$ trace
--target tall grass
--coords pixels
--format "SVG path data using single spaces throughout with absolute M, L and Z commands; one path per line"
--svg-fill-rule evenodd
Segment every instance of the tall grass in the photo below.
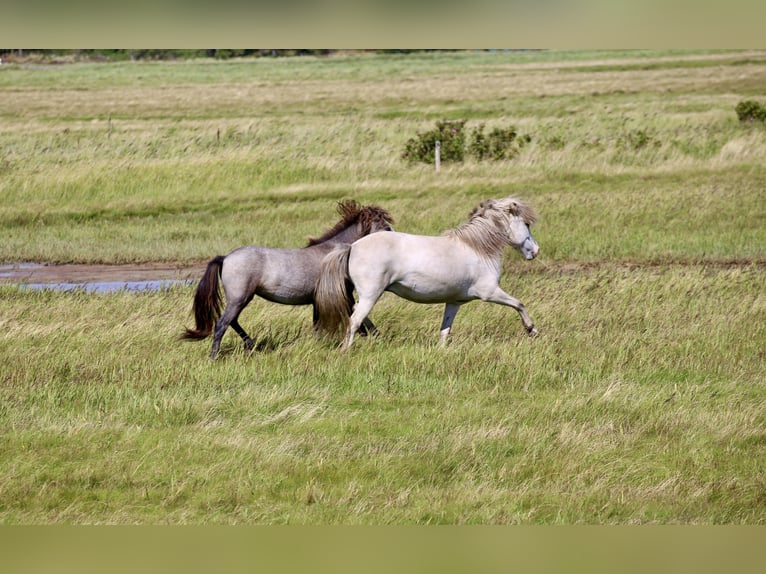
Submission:
M 0 523 L 210 523 L 325 524 L 452 523 L 761 524 L 766 522 L 764 353 L 766 337 L 764 162 L 766 131 L 738 123 L 734 109 L 738 99 L 764 92 L 763 52 L 546 52 L 360 56 L 275 61 L 91 64 L 46 68 L 1 67 L 0 72 L 0 261 L 105 262 L 172 261 L 192 265 L 247 243 L 294 247 L 336 223 L 335 200 L 348 197 L 389 208 L 402 231 L 431 234 L 459 225 L 482 198 L 515 194 L 532 202 L 542 216 L 533 231 L 542 251 L 534 263 L 506 254 L 502 287 L 525 303 L 541 335 L 527 338 L 517 315 L 502 307 L 475 302 L 460 309 L 448 347 L 437 347 L 441 309 L 385 295 L 372 314 L 381 336 L 358 340 L 349 353 L 338 353 L 335 342 L 313 336 L 309 308 L 290 308 L 256 299 L 241 316 L 257 347 L 247 355 L 234 333 L 225 336 L 219 361 L 207 361 L 209 343 L 180 343 L 176 337 L 190 321 L 192 286 L 151 293 L 61 293 L 0 287 Z M 515 125 L 533 139 L 513 161 L 413 166 L 398 158 L 406 140 L 438 119 L 458 117 L 497 126 Z
M 762 523 L 764 487 L 761 467 L 766 396 L 762 376 L 766 315 L 762 268 L 709 269 L 702 265 L 643 269 L 606 264 L 573 272 L 515 271 L 510 290 L 526 302 L 542 334 L 528 340 L 516 316 L 504 308 L 474 303 L 461 310 L 449 348 L 436 347 L 440 310 L 385 297 L 373 316 L 383 333 L 344 355 L 310 333 L 310 311 L 255 302 L 247 317 L 259 350 L 246 356 L 232 336 L 226 339 L 222 361 L 208 362 L 206 345 L 175 342 L 192 293 L 187 287 L 154 294 L 93 295 L 2 290 L 2 426 L 8 430 L 0 458 L 0 509 L 5 522 L 26 522 L 509 523 Z

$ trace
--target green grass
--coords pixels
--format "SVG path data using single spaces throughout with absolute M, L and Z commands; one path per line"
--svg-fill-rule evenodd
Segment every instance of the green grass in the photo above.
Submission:
M 440 310 L 385 296 L 372 315 L 384 334 L 343 354 L 310 333 L 310 312 L 256 301 L 245 314 L 260 351 L 246 356 L 233 335 L 226 337 L 221 361 L 207 361 L 208 343 L 186 344 L 173 340 L 187 317 L 191 288 L 146 295 L 102 295 L 26 292 L 4 287 L 2 408 L 0 419 L 7 432 L 1 455 L 0 509 L 5 522 L 532 523 L 763 523 L 763 468 L 766 391 L 762 379 L 766 317 L 762 267 L 712 269 L 704 266 L 623 267 L 608 264 L 571 272 L 539 269 L 520 263 L 509 268 L 508 289 L 525 301 L 542 335 L 528 340 L 515 313 L 477 302 L 461 310 L 449 348 L 436 347 Z
M 210 342 L 182 343 L 176 338 L 191 321 L 192 286 L 151 293 L 88 294 L 28 291 L 0 284 L 0 523 L 539 524 L 766 524 L 766 425 L 766 277 L 765 130 L 737 122 L 735 104 L 766 89 L 764 52 L 569 52 L 370 55 L 229 62 L 79 64 L 40 68 L 3 65 L 0 71 L 0 261 L 112 263 L 166 261 L 192 265 L 247 243 L 296 247 L 336 223 L 335 201 L 349 197 L 390 209 L 399 230 L 432 235 L 460 224 L 483 198 L 515 194 L 530 200 L 541 214 L 534 232 L 542 253 L 533 263 L 507 252 L 502 286 L 525 303 L 541 335 L 528 339 L 515 312 L 476 302 L 460 309 L 448 347 L 437 346 L 442 309 L 384 296 L 371 315 L 382 335 L 357 341 L 349 354 L 311 332 L 309 310 L 254 301 L 241 316 L 258 349 L 247 355 L 234 333 L 226 334 L 218 362 L 207 361 Z M 470 125 L 515 125 L 533 140 L 514 161 L 412 166 L 398 159 L 405 141 L 441 118 L 467 118 Z

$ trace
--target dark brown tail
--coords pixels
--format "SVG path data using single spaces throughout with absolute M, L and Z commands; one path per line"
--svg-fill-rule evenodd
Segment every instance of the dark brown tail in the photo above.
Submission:
M 207 268 L 200 281 L 196 291 L 193 303 L 193 311 L 196 325 L 196 329 L 188 329 L 181 335 L 181 339 L 198 340 L 206 338 L 211 335 L 216 321 L 221 314 L 222 300 L 219 285 L 219 279 L 222 267 L 224 256 L 217 256 L 209 262 Z
M 328 334 L 335 334 L 339 331 L 345 331 L 348 325 L 350 311 L 349 306 L 350 291 L 353 287 L 348 276 L 348 261 L 350 250 L 350 245 L 339 245 L 322 260 L 321 271 L 315 290 L 315 308 L 317 312 L 317 327 L 319 331 Z

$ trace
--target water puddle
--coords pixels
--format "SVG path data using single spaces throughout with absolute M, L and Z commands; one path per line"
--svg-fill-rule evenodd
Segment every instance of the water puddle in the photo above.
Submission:
M 165 290 L 173 286 L 194 284 L 202 275 L 205 267 L 181 267 L 170 264 L 97 265 L 72 264 L 68 265 L 51 265 L 36 263 L 15 263 L 13 264 L 0 264 L 0 284 L 10 284 L 17 285 L 25 289 L 39 290 L 74 291 L 80 290 L 89 293 L 105 293 L 121 291 L 139 292 Z

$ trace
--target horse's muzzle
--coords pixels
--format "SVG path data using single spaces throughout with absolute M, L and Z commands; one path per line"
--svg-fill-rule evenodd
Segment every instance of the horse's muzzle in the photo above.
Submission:
M 538 255 L 539 251 L 539 246 L 531 237 L 527 237 L 521 246 L 520 250 L 522 254 L 526 260 L 532 260 Z

